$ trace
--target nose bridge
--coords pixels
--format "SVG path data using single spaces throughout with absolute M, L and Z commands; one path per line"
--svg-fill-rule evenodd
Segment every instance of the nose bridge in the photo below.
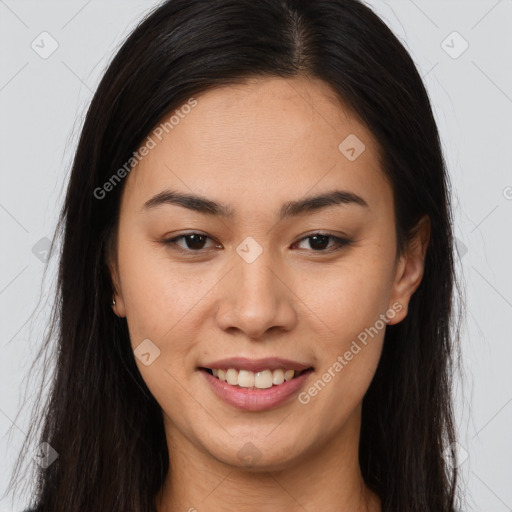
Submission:
M 268 247 L 263 247 L 257 240 L 248 235 L 236 248 L 235 263 L 236 268 L 235 275 L 238 280 L 240 287 L 244 289 L 248 292 L 257 295 L 262 292 L 270 292 L 275 280 L 275 272 L 274 268 L 276 264 L 271 251 Z M 272 296 L 268 297 L 274 300 Z
M 237 294 L 236 298 L 238 307 L 244 307 L 248 314 L 253 309 L 256 316 L 260 316 L 264 313 L 275 310 L 278 300 L 276 294 L 278 294 L 275 271 L 272 267 L 272 260 L 270 251 L 262 251 L 253 261 L 242 259 L 238 263 L 234 278 L 237 279 Z
M 231 275 L 233 286 L 229 286 L 228 296 L 224 296 L 222 307 L 218 311 L 218 323 L 222 329 L 235 328 L 244 331 L 246 335 L 252 338 L 256 338 L 272 327 L 281 327 L 288 330 L 295 318 L 292 302 L 287 292 L 287 288 L 278 277 L 278 271 L 272 258 L 270 251 L 262 250 L 255 256 L 255 247 L 251 246 L 249 241 L 249 251 L 236 256 L 235 268 Z M 244 249 L 244 245 L 240 244 L 237 252 Z M 245 257 L 252 252 L 251 257 Z

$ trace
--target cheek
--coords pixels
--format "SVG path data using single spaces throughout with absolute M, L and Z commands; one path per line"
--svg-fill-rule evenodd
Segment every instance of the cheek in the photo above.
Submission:
M 218 276 L 212 272 L 202 274 L 199 278 L 197 267 L 173 264 L 163 250 L 142 240 L 132 241 L 128 237 L 123 240 L 120 236 L 119 247 L 119 269 L 131 344 L 137 356 L 137 348 L 148 340 L 157 347 L 152 349 L 159 355 L 148 367 L 136 356 L 135 361 L 143 378 L 151 392 L 166 411 L 175 409 L 183 398 L 182 406 L 186 405 L 187 393 L 182 384 L 189 378 L 189 373 L 195 370 L 194 350 L 203 337 L 201 331 L 205 313 L 204 308 L 209 293 L 218 281 Z M 169 396 L 174 396 L 173 402 L 167 403 Z
M 178 268 L 174 268 L 162 249 L 144 240 L 135 242 L 128 238 L 119 242 L 119 269 L 121 280 L 127 320 L 130 328 L 132 343 L 137 343 L 139 339 L 149 338 L 164 346 L 179 328 L 181 323 L 187 321 L 187 315 L 191 312 L 201 296 L 205 294 L 208 289 L 208 283 L 200 282 Z
M 304 303 L 307 307 L 303 313 L 313 319 L 328 344 L 337 346 L 338 350 L 343 350 L 345 343 L 355 338 L 367 328 L 371 327 L 387 309 L 392 283 L 391 265 L 387 265 L 383 260 L 378 261 L 369 259 L 360 258 L 352 262 L 347 259 L 342 264 L 320 272 L 314 277 L 310 276 L 298 286 L 298 296 L 303 297 Z
M 360 325 L 356 327 L 350 325 L 350 319 L 347 319 L 347 324 L 338 324 L 338 337 L 336 341 L 324 346 L 321 363 L 318 367 L 316 374 L 307 387 L 298 398 L 308 416 L 323 418 L 322 423 L 325 435 L 329 432 L 334 433 L 347 422 L 360 405 L 373 378 L 381 356 L 386 326 L 385 322 L 379 319 L 369 322 L 361 321 Z
M 355 342 L 358 346 L 350 344 L 350 348 L 340 353 L 336 352 L 332 353 L 325 366 L 319 370 L 310 384 L 298 397 L 300 403 L 304 413 L 308 417 L 322 418 L 322 434 L 325 438 L 335 434 L 347 424 L 358 424 L 357 412 L 368 389 L 375 373 L 382 349 L 383 331 L 365 346 L 359 342 Z M 314 432 L 305 434 L 314 437 Z
M 361 255 L 357 262 L 346 260 L 343 265 L 319 276 L 317 286 L 309 277 L 308 284 L 300 293 L 305 294 L 307 289 L 315 289 L 319 292 L 306 294 L 308 307 L 314 311 L 318 329 L 324 328 L 317 342 L 323 348 L 317 352 L 320 356 L 317 375 L 311 386 L 306 390 L 301 402 L 312 407 L 311 412 L 317 408 L 316 413 L 329 417 L 333 428 L 342 423 L 362 399 L 374 375 L 381 355 L 386 326 L 386 319 L 384 315 L 389 314 L 388 303 L 392 280 L 392 264 L 386 260 L 372 257 L 365 258 Z

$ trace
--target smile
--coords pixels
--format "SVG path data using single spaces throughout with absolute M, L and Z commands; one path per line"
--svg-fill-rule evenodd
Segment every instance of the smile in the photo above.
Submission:
M 204 369 L 209 373 L 221 381 L 226 382 L 232 386 L 237 386 L 243 388 L 267 389 L 272 387 L 281 385 L 286 381 L 292 380 L 309 369 L 298 371 L 290 369 L 277 369 L 273 370 L 267 369 L 258 372 L 254 372 L 249 370 L 240 370 L 232 368 L 227 370 L 221 369 Z
M 230 406 L 248 411 L 261 411 L 273 408 L 289 402 L 306 385 L 306 381 L 315 369 L 307 364 L 280 358 L 250 359 L 238 357 L 234 357 L 204 364 L 198 367 L 199 372 L 203 377 L 214 395 Z

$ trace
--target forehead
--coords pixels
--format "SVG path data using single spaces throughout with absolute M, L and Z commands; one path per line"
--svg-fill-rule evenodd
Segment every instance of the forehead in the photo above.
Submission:
M 333 90 L 320 79 L 300 78 L 258 78 L 239 84 L 220 87 L 195 96 L 196 106 L 168 113 L 149 135 L 155 144 L 129 175 L 125 193 L 126 199 L 141 205 L 152 195 L 168 187 L 198 194 L 242 208 L 247 200 L 259 199 L 279 203 L 313 192 L 318 192 L 340 187 L 361 195 L 374 203 L 389 200 L 390 188 L 379 165 L 378 146 L 371 132 L 337 98 Z M 174 113 L 173 124 L 164 125 Z

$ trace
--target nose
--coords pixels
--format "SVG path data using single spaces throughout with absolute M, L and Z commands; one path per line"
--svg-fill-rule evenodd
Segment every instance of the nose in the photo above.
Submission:
M 217 324 L 222 330 L 235 332 L 239 331 L 252 340 L 265 340 L 265 334 L 272 329 L 277 332 L 292 330 L 297 322 L 297 317 L 295 304 L 298 299 L 293 292 L 293 287 L 282 270 L 275 266 L 264 251 L 255 261 L 248 263 L 242 259 L 235 261 L 235 268 L 228 274 L 217 310 Z

